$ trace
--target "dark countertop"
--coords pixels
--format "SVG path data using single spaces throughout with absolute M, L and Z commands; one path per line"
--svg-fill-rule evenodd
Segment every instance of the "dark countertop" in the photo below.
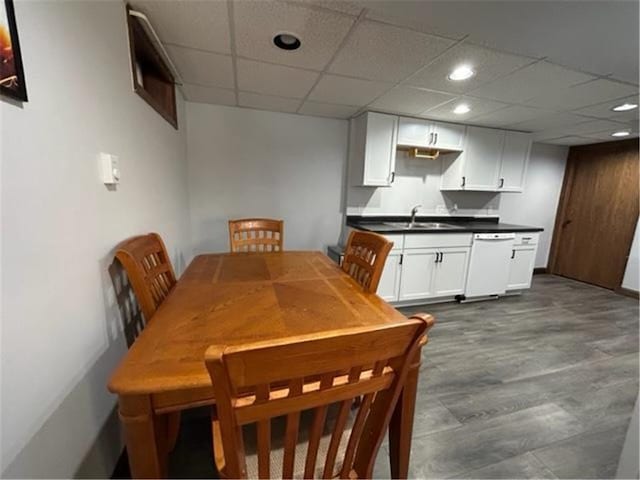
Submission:
M 386 222 L 409 222 L 410 218 L 406 217 L 391 216 L 387 217 L 373 217 L 347 216 L 347 226 L 362 230 L 380 233 L 481 233 L 508 232 L 540 232 L 545 229 L 539 227 L 501 223 L 498 217 L 481 218 L 467 217 L 432 217 L 416 216 L 416 223 L 444 223 L 453 225 L 457 228 L 428 228 L 430 227 L 408 229 L 398 225 L 390 225 Z

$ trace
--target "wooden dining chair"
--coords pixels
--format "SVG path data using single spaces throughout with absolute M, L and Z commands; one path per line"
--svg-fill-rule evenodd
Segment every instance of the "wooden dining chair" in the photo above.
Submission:
M 157 233 L 150 233 L 146 235 L 137 236 L 120 243 L 117 247 L 115 256 L 124 268 L 146 323 L 150 322 L 156 310 L 171 291 L 176 283 L 176 277 L 163 241 Z M 173 412 L 168 415 L 168 425 L 167 440 L 169 449 L 173 450 L 179 433 L 181 412 Z
M 352 230 L 345 251 L 342 266 L 343 270 L 347 273 L 362 287 L 365 292 L 376 293 L 378 286 L 387 257 L 394 244 L 381 235 L 371 232 L 367 232 Z
M 148 234 L 131 238 L 118 245 L 115 255 L 125 269 L 146 322 L 151 321 L 153 315 L 159 306 L 172 290 L 176 282 L 176 277 L 163 241 L 157 233 Z
M 418 314 L 404 322 L 371 327 L 361 327 L 232 347 L 212 346 L 206 351 L 205 359 L 215 393 L 218 418 L 213 422 L 215 463 L 220 474 L 228 478 L 371 478 L 376 456 L 384 437 L 409 369 L 420 349 L 427 341 L 426 333 L 435 321 L 429 314 Z M 286 418 L 281 448 L 271 443 L 272 420 Z M 257 436 L 257 453 L 249 454 L 251 446 L 246 444 L 245 431 L 255 425 Z M 306 414 L 311 414 L 311 427 L 303 433 L 301 427 Z M 363 398 L 359 404 L 353 403 L 358 396 Z
M 279 220 L 260 218 L 253 218 L 249 219 L 243 219 L 229 220 L 230 252 L 275 252 L 283 250 L 283 233 L 284 222 Z

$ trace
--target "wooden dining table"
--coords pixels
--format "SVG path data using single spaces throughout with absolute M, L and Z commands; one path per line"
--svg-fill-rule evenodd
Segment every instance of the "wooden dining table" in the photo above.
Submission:
M 233 345 L 357 326 L 377 325 L 404 319 L 403 315 L 376 295 L 364 293 L 357 283 L 320 251 L 288 251 L 271 253 L 239 253 L 198 255 L 191 263 L 111 376 L 108 389 L 119 396 L 119 415 L 124 428 L 129 464 L 133 478 L 161 478 L 167 476 L 168 436 L 171 413 L 198 406 L 215 405 L 211 380 L 204 364 L 204 351 L 211 345 Z M 420 357 L 418 352 L 389 427 L 389 452 L 392 478 L 407 478 Z

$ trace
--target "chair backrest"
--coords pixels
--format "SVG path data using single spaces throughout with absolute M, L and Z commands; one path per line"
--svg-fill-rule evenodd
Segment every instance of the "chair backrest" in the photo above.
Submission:
M 388 255 L 394 244 L 382 236 L 372 232 L 366 232 L 354 230 L 350 234 L 345 251 L 342 266 L 343 270 L 347 273 L 359 284 L 360 284 L 365 292 L 376 293 L 381 276 Z
M 229 220 L 230 252 L 267 252 L 282 251 L 283 247 L 283 221 L 281 220 L 258 218 L 246 219 Z
M 149 321 L 159 306 L 173 288 L 176 282 L 175 274 L 162 239 L 156 232 L 145 235 L 137 236 L 127 240 L 118 245 L 115 256 L 122 264 L 126 272 L 146 321 Z
M 224 475 L 229 478 L 247 478 L 247 470 L 242 425 L 255 424 L 257 429 L 258 478 L 269 478 L 272 471 L 281 471 L 278 467 L 271 469 L 272 460 L 270 439 L 271 420 L 286 414 L 286 430 L 282 458 L 282 478 L 293 478 L 301 411 L 311 410 L 313 417 L 308 439 L 303 478 L 333 478 L 338 473 L 341 478 L 371 478 L 374 462 L 411 363 L 426 340 L 426 332 L 434 322 L 433 317 L 423 314 L 404 322 L 372 327 L 358 327 L 319 334 L 294 337 L 275 342 L 262 342 L 236 347 L 211 346 L 206 353 L 206 364 L 212 379 L 224 455 Z M 332 430 L 324 458 L 320 458 L 320 467 L 316 469 L 320 441 L 327 426 Z M 336 406 L 338 411 L 332 426 L 325 422 L 329 406 Z M 350 430 L 345 427 L 355 405 L 357 410 Z M 360 404 L 353 402 L 362 396 Z

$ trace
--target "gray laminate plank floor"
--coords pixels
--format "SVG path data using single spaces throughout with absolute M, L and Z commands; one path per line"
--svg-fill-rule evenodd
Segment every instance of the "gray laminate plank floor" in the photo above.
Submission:
M 638 301 L 606 290 L 559 277 L 537 275 L 530 290 L 521 295 L 481 303 L 429 305 L 402 309 L 404 313 L 425 311 L 436 315 L 437 323 L 423 352 L 410 471 L 411 478 L 613 478 L 638 389 Z M 170 472 L 173 477 L 214 477 L 216 473 L 212 463 L 210 430 L 206 410 L 185 415 L 178 444 L 170 459 Z M 389 477 L 387 446 L 383 445 L 374 474 L 379 478 Z

